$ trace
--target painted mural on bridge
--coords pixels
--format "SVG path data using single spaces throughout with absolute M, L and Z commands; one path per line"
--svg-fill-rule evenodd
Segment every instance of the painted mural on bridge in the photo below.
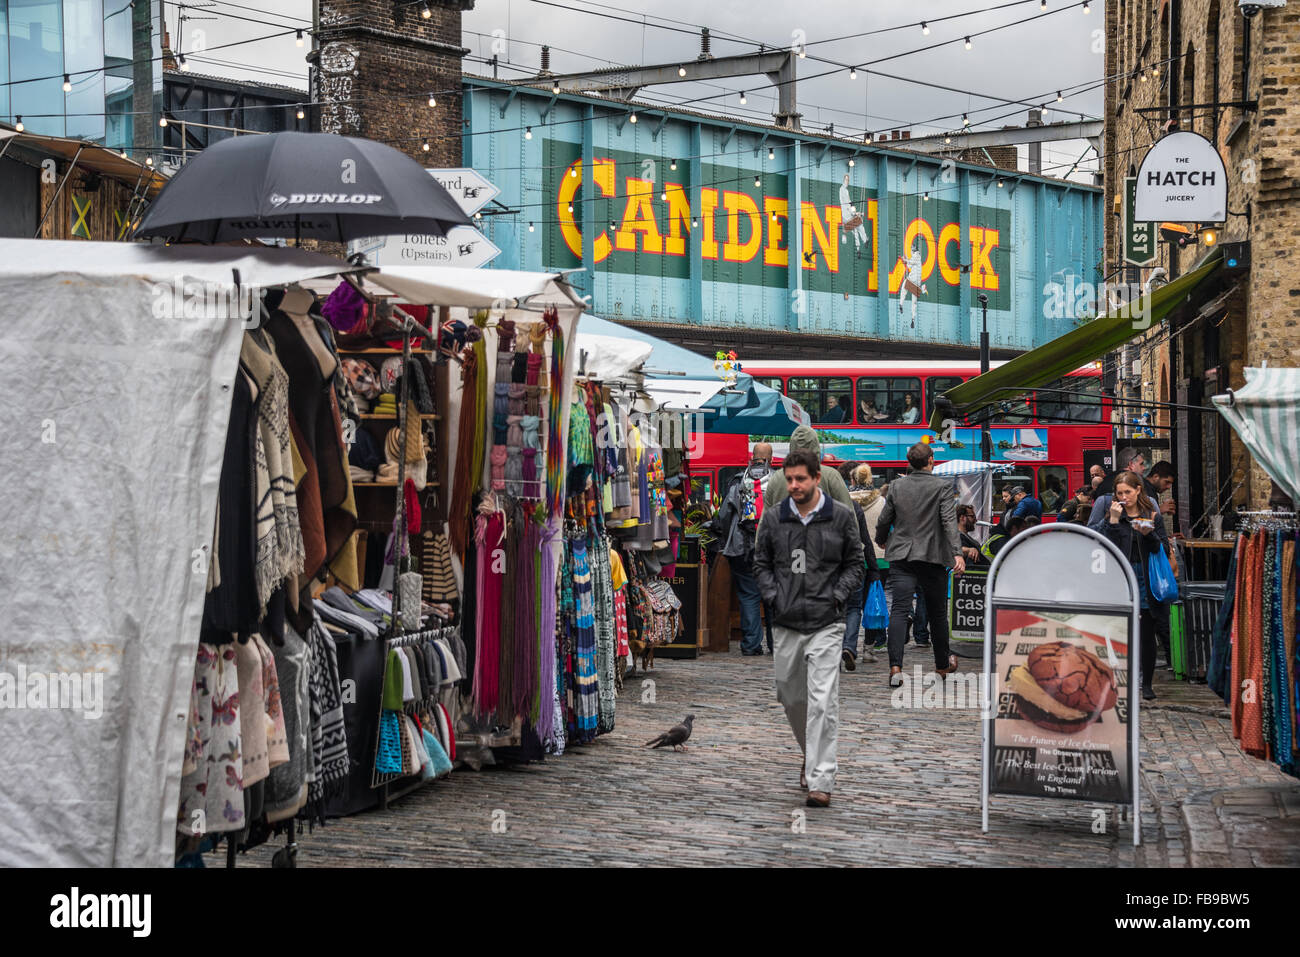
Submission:
M 499 187 L 506 215 L 484 217 L 480 227 L 503 252 L 492 268 L 588 270 L 573 280 L 592 300 L 592 311 L 607 318 L 968 345 L 978 342 L 981 294 L 988 296 L 988 324 L 994 347 L 1028 349 L 1073 329 L 1075 320 L 1055 318 L 1044 309 L 1045 288 L 1100 279 L 1103 205 L 1100 190 L 895 150 L 692 115 L 642 111 L 634 124 L 627 109 L 609 101 L 466 79 L 464 160 Z

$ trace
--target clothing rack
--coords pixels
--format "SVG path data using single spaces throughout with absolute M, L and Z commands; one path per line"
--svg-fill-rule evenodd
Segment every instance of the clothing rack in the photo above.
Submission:
M 1239 519 L 1243 520 L 1244 530 L 1253 531 L 1263 528 L 1294 529 L 1300 526 L 1297 522 L 1297 515 L 1296 511 L 1280 510 L 1251 510 L 1236 512 Z

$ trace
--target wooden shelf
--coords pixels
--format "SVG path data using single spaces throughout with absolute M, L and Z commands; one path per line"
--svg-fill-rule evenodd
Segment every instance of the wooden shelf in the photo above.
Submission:
M 399 418 L 396 414 L 392 415 L 369 413 L 360 413 L 361 418 L 365 420 L 378 420 L 395 421 Z M 420 414 L 421 420 L 438 420 L 442 417 L 438 414 L 435 413 L 431 414 Z
M 352 484 L 354 488 L 359 487 L 374 487 L 396 489 L 397 483 L 381 482 L 372 482 L 354 481 Z M 441 487 L 441 483 L 437 481 L 427 482 L 427 486 Z

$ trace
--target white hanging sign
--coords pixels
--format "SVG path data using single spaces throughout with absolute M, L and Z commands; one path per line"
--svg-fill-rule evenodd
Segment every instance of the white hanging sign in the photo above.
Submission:
M 481 267 L 500 255 L 502 250 L 472 226 L 455 226 L 443 237 L 412 234 L 372 237 L 355 241 L 348 245 L 348 254 L 363 253 L 368 263 L 377 266 L 418 265 L 469 268 Z
M 1134 215 L 1136 221 L 1188 223 L 1223 223 L 1226 219 L 1228 185 L 1226 169 L 1222 158 L 1209 140 L 1193 132 L 1175 132 L 1159 140 L 1147 153 L 1138 172 Z

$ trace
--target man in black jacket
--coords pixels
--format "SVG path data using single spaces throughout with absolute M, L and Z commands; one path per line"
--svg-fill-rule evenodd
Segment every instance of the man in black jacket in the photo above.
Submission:
M 935 456 L 927 443 L 917 443 L 908 450 L 909 474 L 891 483 L 890 492 L 877 524 L 876 541 L 886 548 L 891 587 L 889 635 L 890 687 L 900 686 L 908 615 L 913 595 L 919 589 L 927 607 L 933 652 L 938 673 L 945 676 L 957 670 L 957 657 L 950 654 L 947 618 L 947 567 L 960 574 L 966 570 L 955 516 L 955 504 L 951 482 L 932 474 Z
M 764 511 L 758 531 L 754 565 L 763 599 L 773 611 L 775 642 L 775 673 L 778 698 L 805 757 L 802 781 L 809 789 L 807 804 L 816 807 L 828 807 L 836 773 L 839 665 L 846 605 L 862 582 L 864 571 L 863 549 L 854 512 L 820 490 L 821 468 L 817 455 L 794 450 L 784 458 L 783 473 L 789 492 L 788 500 Z

